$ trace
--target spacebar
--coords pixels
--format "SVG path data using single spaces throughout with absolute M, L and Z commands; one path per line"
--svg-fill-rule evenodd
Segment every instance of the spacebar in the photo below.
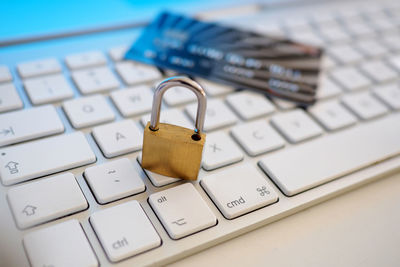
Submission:
M 292 196 L 307 190 L 366 167 L 394 156 L 400 154 L 400 114 L 396 114 L 376 121 L 359 125 L 359 126 L 326 136 L 264 157 L 259 163 L 261 167 L 287 196 Z
M 87 164 L 94 162 L 96 158 L 83 133 L 79 132 L 62 135 L 48 138 L 0 149 L 0 177 L 4 185 L 9 185 L 50 174 L 62 171 Z

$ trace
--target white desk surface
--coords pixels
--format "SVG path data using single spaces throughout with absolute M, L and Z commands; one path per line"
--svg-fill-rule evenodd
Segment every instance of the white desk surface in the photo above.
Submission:
M 175 267 L 186 266 L 317 266 L 360 266 L 364 267 L 373 266 L 400 266 L 400 172 L 398 174 L 382 179 L 330 200 L 236 238 L 181 260 L 170 265 Z

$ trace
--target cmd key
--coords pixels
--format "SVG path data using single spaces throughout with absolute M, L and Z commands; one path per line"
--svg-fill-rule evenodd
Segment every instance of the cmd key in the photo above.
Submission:
M 0 176 L 1 180 L 4 185 L 9 185 L 51 174 L 95 162 L 96 158 L 83 133 L 79 132 L 57 136 L 4 148 L 0 149 Z

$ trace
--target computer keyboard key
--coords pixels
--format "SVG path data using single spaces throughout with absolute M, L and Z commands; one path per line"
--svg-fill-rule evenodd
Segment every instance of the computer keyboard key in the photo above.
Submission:
M 120 112 L 124 117 L 128 117 L 138 115 L 145 113 L 150 112 L 152 108 L 153 92 L 149 86 L 141 85 L 140 86 L 130 87 L 121 90 L 117 90 L 111 93 L 111 97 Z
M 263 95 L 255 92 L 243 91 L 227 96 L 226 101 L 235 112 L 244 120 L 248 120 L 267 115 L 273 113 L 275 110 L 275 106 Z
M 11 112 L 0 115 L 0 146 L 3 146 L 20 142 L 34 139 L 55 134 L 64 132 L 64 126 L 58 115 L 54 106 L 47 105 L 39 107 L 21 110 Z
M 389 64 L 393 67 L 399 72 L 400 72 L 400 55 L 395 55 L 388 58 L 388 60 Z M 399 45 L 400 47 L 400 44 Z
M 67 115 L 70 121 L 74 128 L 82 128 L 91 126 L 103 123 L 112 121 L 115 119 L 115 115 L 109 104 L 107 102 L 104 96 L 100 95 L 94 95 L 92 96 L 84 97 L 65 101 L 63 104 L 63 108 Z
M 359 49 L 363 54 L 369 57 L 378 57 L 384 55 L 388 53 L 388 49 L 384 46 L 376 41 L 371 39 L 367 40 L 359 39 L 355 46 L 355 47 Z
M 80 70 L 73 71 L 71 75 L 74 81 L 81 93 L 85 95 L 90 94 L 107 91 L 120 87 L 120 84 L 115 75 L 111 71 L 108 67 L 99 67 L 95 68 Z
M 152 194 L 149 198 L 149 202 L 161 222 L 171 238 L 174 239 L 179 239 L 216 225 L 217 219 L 213 213 L 192 184 L 187 183 Z
M 170 177 L 155 173 L 145 169 L 143 169 L 143 170 L 151 182 L 155 187 L 161 187 L 175 182 L 182 181 L 181 179 L 175 178 Z M 141 164 L 141 154 L 137 159 L 138 163 Z
M 23 78 L 28 78 L 36 76 L 56 73 L 60 73 L 62 70 L 61 66 L 57 59 L 53 58 L 49 58 L 47 59 L 38 60 L 20 63 L 17 65 L 17 69 L 19 73 L 19 75 Z
M 133 200 L 116 206 L 93 213 L 90 218 L 90 222 L 96 233 L 110 261 L 116 262 L 157 247 L 161 245 L 161 239 L 139 203 L 135 200 Z
M 143 137 L 142 132 L 133 120 L 123 120 L 120 121 L 103 125 L 93 128 L 93 135 L 97 143 L 105 156 L 109 158 L 114 157 L 136 151 L 141 149 L 142 141 Z
M 353 125 L 357 122 L 357 118 L 339 103 L 335 100 L 333 101 L 318 103 L 313 106 L 309 108 L 309 113 L 315 117 L 327 130 L 332 131 L 340 129 Z
M 238 162 L 242 160 L 244 156 L 240 149 L 226 133 L 222 132 L 215 132 L 207 135 L 206 141 L 204 147 L 203 154 L 202 165 L 205 170 L 209 171 L 232 164 Z
M 104 65 L 108 62 L 107 61 L 103 53 L 99 51 L 90 51 L 86 52 L 73 54 L 66 56 L 65 61 L 65 62 L 69 69 L 76 70 L 74 69 L 79 69 L 89 67 Z
M 109 54 L 110 58 L 114 61 L 122 61 L 124 58 L 124 56 L 128 49 L 128 46 L 124 45 L 119 46 L 115 47 L 114 47 L 109 50 Z
M 88 208 L 88 204 L 73 174 L 68 173 L 63 174 L 43 179 L 14 187 L 9 190 L 7 195 L 9 203 L 17 223 L 18 227 L 24 229 L 39 224 L 84 210 Z
M 348 91 L 352 91 L 365 88 L 371 85 L 371 81 L 357 70 L 353 67 L 342 67 L 334 70 L 330 72 L 331 77 L 336 81 L 345 89 Z
M 322 134 L 323 132 L 320 126 L 311 119 L 307 113 L 300 109 L 296 109 L 288 112 L 275 115 L 271 119 L 271 124 L 280 132 L 286 137 L 288 141 L 292 143 L 296 143 L 307 140 L 313 138 Z
M 325 40 L 329 42 L 336 43 L 348 41 L 351 37 L 343 28 L 338 25 L 334 24 L 330 25 L 325 25 L 327 26 L 322 25 L 318 25 L 319 30 L 320 34 Z
M 376 82 L 381 83 L 397 79 L 399 75 L 399 74 L 387 65 L 382 61 L 379 61 L 375 60 L 373 61 L 369 61 L 365 62 L 360 65 L 360 69 L 367 75 Z
M 326 74 L 321 74 L 317 92 L 316 95 L 318 99 L 325 99 L 337 96 L 341 94 L 343 92 L 338 85 L 331 80 Z
M 162 110 L 160 116 L 160 122 L 163 123 L 173 124 L 176 125 L 191 129 L 194 129 L 194 123 L 189 120 L 182 111 L 176 108 L 174 108 L 170 109 Z M 148 114 L 141 117 L 141 123 L 144 127 L 150 120 L 151 116 L 152 115 Z
M 228 106 L 219 99 L 212 99 L 207 102 L 207 107 L 204 128 L 205 131 L 210 131 L 227 126 L 237 123 L 237 118 L 235 114 L 230 110 Z M 185 110 L 193 121 L 195 121 L 197 112 L 197 103 L 194 103 L 187 106 Z
M 73 97 L 74 93 L 70 85 L 62 74 L 52 74 L 54 75 L 43 76 L 39 77 L 31 78 L 24 80 L 24 86 L 27 93 L 32 103 L 35 105 L 45 104 Z
M 360 119 L 365 120 L 372 119 L 383 115 L 387 113 L 388 109 L 383 104 L 373 97 L 370 93 L 366 92 L 361 93 L 345 95 L 342 99 L 342 103 L 349 109 L 359 117 Z
M 19 109 L 23 107 L 23 104 L 19 95 L 13 83 L 6 83 L 4 84 L 0 84 L 0 113 L 14 110 Z
M 281 148 L 285 146 L 285 142 L 283 138 L 268 124 L 266 120 L 260 120 L 258 121 L 250 122 L 235 126 L 232 128 L 231 133 L 232 135 L 241 146 L 250 156 L 256 156 Z
M 400 85 L 396 83 L 391 83 L 393 84 L 387 84 L 378 86 L 374 88 L 373 93 L 375 96 L 392 109 L 395 110 L 400 110 Z
M 397 113 L 390 116 L 385 117 L 380 120 L 376 120 L 343 130 L 333 135 L 328 135 L 310 142 L 295 146 L 264 157 L 259 163 L 262 168 L 286 195 L 292 196 L 369 166 L 382 161 L 396 155 L 400 154 L 400 144 L 399 140 L 400 132 L 400 114 Z M 288 162 L 293 164 L 288 168 Z
M 339 45 L 333 46 L 328 49 L 328 53 L 333 57 L 339 61 L 344 64 L 349 64 L 360 61 L 364 58 L 364 56 L 350 45 L 348 44 L 341 44 L 343 45 Z
M 8 67 L 4 65 L 0 65 L 0 83 L 9 82 L 13 81 L 11 80 L 13 79 Z
M 398 35 L 391 34 L 387 34 L 381 37 L 383 38 L 381 39 L 382 43 L 388 47 L 389 49 L 390 50 L 394 52 L 400 51 L 400 36 Z
M 234 91 L 235 90 L 233 87 L 217 83 L 202 79 L 196 79 L 202 86 L 206 92 L 207 96 L 211 96 L 212 97 L 224 95 L 228 94 Z
M 79 222 L 75 220 L 70 220 L 29 233 L 24 237 L 23 242 L 29 261 L 32 266 L 49 267 L 55 266 L 60 267 L 80 266 L 85 267 L 92 267 L 99 266 L 99 263 L 83 230 Z
M 207 176 L 202 178 L 201 183 L 202 186 L 224 216 L 228 219 L 232 219 L 278 201 L 278 197 L 276 193 L 269 185 L 266 180 L 266 177 L 259 172 L 255 167 L 248 163 L 247 163 Z
M 3 148 L 0 149 L 0 177 L 4 185 L 10 185 L 24 181 L 55 173 L 95 162 L 96 158 L 83 133 L 79 132 L 61 135 L 21 144 Z
M 118 62 L 115 66 L 116 70 L 123 80 L 127 85 L 134 85 L 161 79 L 162 77 L 160 72 L 154 67 L 131 62 Z
M 140 168 L 137 163 L 133 163 L 127 158 L 117 159 L 103 164 L 90 167 L 85 170 L 85 177 L 88 182 L 93 193 L 100 204 L 105 204 L 122 198 L 140 193 L 145 191 L 145 186 L 139 174 Z M 135 168 L 133 164 L 138 167 Z
M 289 110 L 293 109 L 297 107 L 296 104 L 290 101 L 285 100 L 277 98 L 272 98 L 273 103 L 280 109 L 283 110 Z

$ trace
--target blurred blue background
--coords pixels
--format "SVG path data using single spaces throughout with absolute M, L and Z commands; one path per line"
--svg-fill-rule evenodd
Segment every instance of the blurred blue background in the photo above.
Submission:
M 93 28 L 101 26 L 106 26 L 130 23 L 135 22 L 148 21 L 160 11 L 165 9 L 182 12 L 189 14 L 209 9 L 222 7 L 235 1 L 223 0 L 214 1 L 206 0 L 199 1 L 191 0 L 177 0 L 173 1 L 153 0 L 140 1 L 136 0 L 71 0 L 65 1 L 43 0 L 29 1 L 13 0 L 0 0 L 0 41 L 38 35 L 45 35 L 55 33 Z M 236 1 L 239 4 L 246 1 Z

